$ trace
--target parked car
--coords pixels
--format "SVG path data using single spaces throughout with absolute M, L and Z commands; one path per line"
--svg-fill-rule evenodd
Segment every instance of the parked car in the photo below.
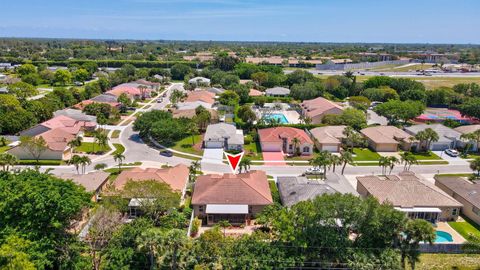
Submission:
M 155 101 L 158 103 L 159 103 L 163 102 L 163 98 L 159 98 Z
M 162 151 L 160 151 L 160 155 L 167 157 L 172 157 L 173 155 L 174 154 L 170 151 L 166 150 Z
M 457 150 L 453 149 L 448 149 L 444 151 L 446 152 L 445 153 L 450 156 L 453 157 L 458 157 L 460 154 Z
M 313 168 L 308 168 L 305 173 L 305 174 L 309 175 L 313 175 L 322 174 L 324 173 L 324 170 L 322 168 L 318 167 L 311 167 Z
M 161 96 L 163 97 L 167 97 L 167 93 L 165 93 Z

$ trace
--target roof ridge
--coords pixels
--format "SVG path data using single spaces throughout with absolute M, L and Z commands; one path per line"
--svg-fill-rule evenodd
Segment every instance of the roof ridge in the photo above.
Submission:
M 241 177 L 240 178 L 242 181 L 243 182 L 257 193 L 262 197 L 268 201 L 270 200 L 262 194 L 255 188 L 247 182 L 246 183 L 245 178 Z M 251 173 L 249 173 L 249 175 L 248 179 L 252 179 L 249 177 L 251 177 Z M 256 174 L 259 171 L 255 171 Z M 268 178 L 267 181 L 268 183 Z M 273 199 L 272 200 L 273 202 Z

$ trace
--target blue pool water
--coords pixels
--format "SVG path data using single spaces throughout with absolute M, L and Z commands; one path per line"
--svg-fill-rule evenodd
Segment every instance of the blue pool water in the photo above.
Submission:
M 453 240 L 452 235 L 447 232 L 443 231 L 436 231 L 436 236 L 435 243 L 444 243 L 453 242 Z
M 269 119 L 277 119 L 282 124 L 288 124 L 288 121 L 284 114 L 278 113 L 276 114 L 267 114 L 263 116 L 266 120 Z

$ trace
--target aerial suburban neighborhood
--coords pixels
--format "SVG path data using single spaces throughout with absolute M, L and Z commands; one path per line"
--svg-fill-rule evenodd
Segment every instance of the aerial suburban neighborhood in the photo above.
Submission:
M 395 4 L 371 1 L 268 1 L 140 1 L 128 0 L 86 4 L 70 3 L 54 6 L 51 2 L 40 5 L 34 1 L 8 2 L 0 34 L 0 269 L 82 270 L 133 269 L 346 269 L 358 270 L 443 269 L 480 270 L 480 44 L 480 37 L 464 33 L 467 29 L 478 30 L 480 4 L 472 1 L 452 6 L 448 3 L 424 5 L 410 0 Z M 455 31 L 442 23 L 422 25 L 438 18 L 429 13 L 452 15 L 451 26 L 464 25 Z M 386 15 L 387 10 L 407 13 L 418 21 L 418 26 L 406 21 L 399 25 L 394 14 Z M 380 14 L 376 22 L 357 14 L 368 5 L 371 14 Z M 415 5 L 423 15 L 414 14 L 403 5 Z M 335 23 L 331 13 L 341 14 L 342 22 Z M 39 15 L 35 21 L 18 11 Z

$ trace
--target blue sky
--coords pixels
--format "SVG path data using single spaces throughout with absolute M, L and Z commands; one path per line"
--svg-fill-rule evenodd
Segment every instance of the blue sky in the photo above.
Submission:
M 259 1 L 249 0 L 8 0 L 3 2 L 0 23 L 0 37 L 46 37 L 69 38 L 126 39 L 150 39 L 209 40 L 340 42 L 465 43 L 480 43 L 480 1 L 476 0 L 318 0 L 263 0 Z

